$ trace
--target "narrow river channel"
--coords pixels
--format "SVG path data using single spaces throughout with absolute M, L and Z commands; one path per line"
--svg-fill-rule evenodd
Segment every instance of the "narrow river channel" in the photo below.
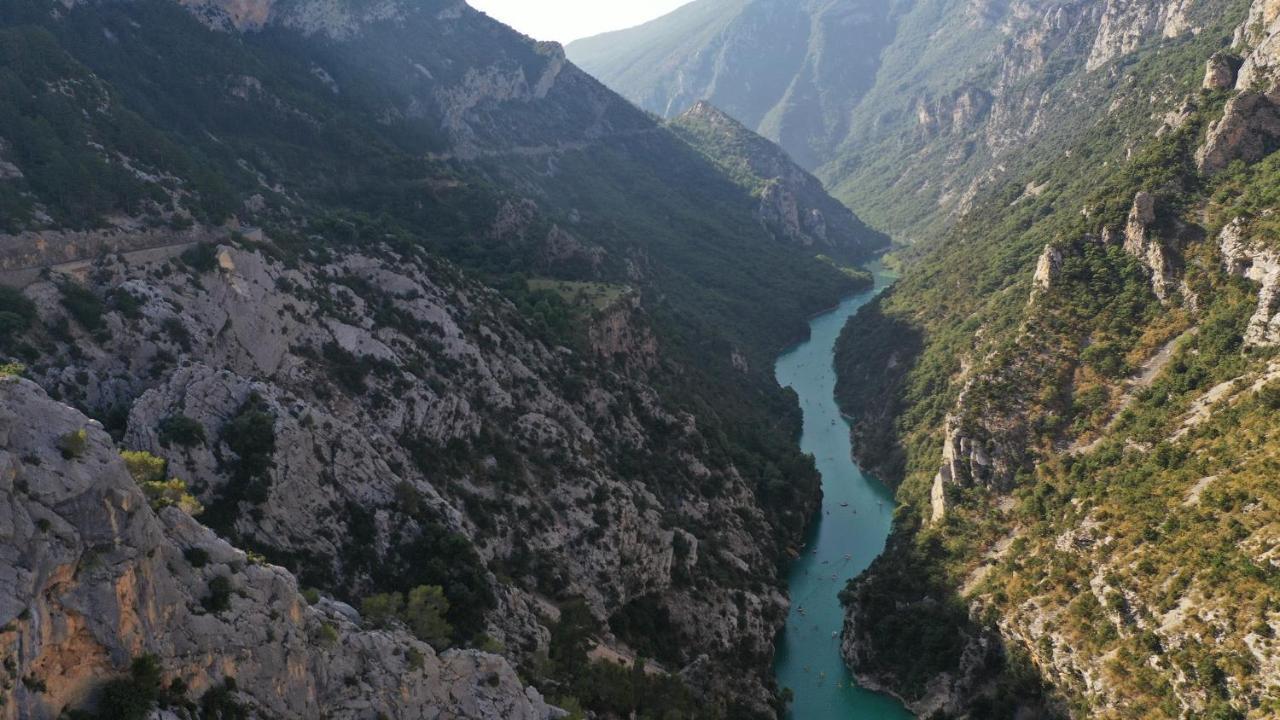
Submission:
M 895 699 L 858 687 L 841 659 L 839 634 L 844 616 L 837 596 L 848 580 L 862 572 L 883 550 L 890 528 L 894 504 L 892 493 L 876 479 L 863 474 L 853 459 L 849 424 L 840 413 L 835 400 L 834 356 L 836 340 L 848 319 L 892 282 L 892 276 L 877 264 L 872 267 L 877 282 L 872 290 L 845 300 L 837 308 L 812 320 L 810 339 L 784 353 L 777 362 L 776 373 L 780 385 L 796 390 L 805 416 L 801 448 L 814 456 L 823 480 L 824 499 L 822 512 L 788 578 L 792 608 L 778 646 L 776 669 L 778 684 L 795 692 L 790 717 L 796 720 L 901 720 L 913 717 Z

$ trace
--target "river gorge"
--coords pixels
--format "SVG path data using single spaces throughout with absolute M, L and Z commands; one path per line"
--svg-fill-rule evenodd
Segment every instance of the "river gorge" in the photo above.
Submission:
M 898 720 L 912 717 L 895 699 L 860 687 L 845 666 L 840 653 L 840 634 L 844 616 L 838 597 L 848 580 L 863 572 L 882 551 L 891 526 L 894 507 L 893 493 L 875 478 L 863 473 L 853 459 L 850 426 L 836 404 L 834 357 L 836 341 L 849 318 L 891 284 L 894 276 L 878 263 L 873 266 L 875 287 L 812 319 L 810 339 L 787 350 L 775 364 L 778 383 L 797 392 L 804 416 L 801 450 L 814 456 L 823 481 L 824 504 L 787 579 L 792 605 L 776 656 L 778 686 L 791 689 L 794 695 L 789 716 L 797 720 Z

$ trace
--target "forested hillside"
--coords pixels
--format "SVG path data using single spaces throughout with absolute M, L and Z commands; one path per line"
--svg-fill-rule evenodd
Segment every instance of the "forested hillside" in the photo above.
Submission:
M 1019 710 L 1074 717 L 1272 717 L 1276 712 L 1274 514 L 1274 362 L 1271 229 L 1276 139 L 1270 97 L 1274 9 L 1267 4 L 1149 2 L 1128 8 L 1143 18 L 1215 17 L 1192 38 L 1152 37 L 1084 70 L 1081 83 L 1110 77 L 1105 114 L 1073 127 L 1066 151 L 1021 156 L 1030 169 L 981 199 L 896 286 L 845 329 L 839 357 L 841 402 L 859 419 L 856 435 L 863 460 L 899 486 L 898 524 L 886 555 L 846 591 L 845 657 L 863 679 L 894 690 L 924 716 L 1013 717 Z

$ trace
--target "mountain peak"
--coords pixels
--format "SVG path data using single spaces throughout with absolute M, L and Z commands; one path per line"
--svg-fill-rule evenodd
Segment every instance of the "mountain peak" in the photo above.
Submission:
M 678 120 L 682 121 L 695 120 L 717 124 L 723 124 L 746 130 L 747 128 L 727 113 L 706 99 L 699 99 L 691 107 L 679 116 Z

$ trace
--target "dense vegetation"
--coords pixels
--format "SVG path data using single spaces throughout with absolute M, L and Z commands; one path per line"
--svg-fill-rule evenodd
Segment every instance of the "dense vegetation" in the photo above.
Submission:
M 1272 493 L 1257 483 L 1270 452 L 1268 349 L 1245 351 L 1241 340 L 1257 300 L 1248 284 L 1224 274 L 1215 241 L 1224 224 L 1240 216 L 1262 245 L 1272 243 L 1267 207 L 1273 193 L 1274 159 L 1209 178 L 1196 171 L 1195 153 L 1225 100 L 1218 92 L 1196 92 L 1183 123 L 1131 148 L 1122 141 L 1151 126 L 1148 88 L 1176 77 L 1181 87 L 1198 88 L 1204 59 L 1224 44 L 1239 15 L 1234 4 L 1218 25 L 1191 42 L 1158 44 L 1123 60 L 1123 82 L 1143 95 L 1114 94 L 1111 114 L 1087 121 L 1065 115 L 1060 137 L 1071 153 L 1024 158 L 1028 172 L 981 203 L 883 297 L 845 330 L 839 353 L 841 403 L 859 417 L 859 453 L 899 486 L 899 522 L 886 554 L 844 597 L 873 619 L 863 630 L 877 651 L 862 669 L 919 698 L 928 680 L 971 661 L 973 637 L 989 638 L 986 676 L 1000 679 L 970 700 L 999 714 L 1033 703 L 1070 716 L 1141 717 L 1213 717 L 1271 716 L 1276 710 L 1274 693 L 1260 684 L 1256 638 L 1268 638 L 1277 573 L 1258 553 Z M 1118 245 L 1138 192 L 1153 193 L 1157 218 L 1148 231 L 1163 241 L 1180 283 L 1163 304 L 1152 293 L 1151 271 Z M 931 486 L 942 460 L 943 426 L 951 427 L 1008 466 L 1008 473 L 944 485 L 945 520 L 931 523 Z M 1046 286 L 1031 290 L 1037 256 L 1048 245 L 1061 255 Z M 1194 403 L 1216 386 L 1233 399 L 1201 422 Z M 899 651 L 904 645 L 932 650 L 909 657 Z M 1092 681 L 1078 675 L 1090 662 L 1098 665 Z

